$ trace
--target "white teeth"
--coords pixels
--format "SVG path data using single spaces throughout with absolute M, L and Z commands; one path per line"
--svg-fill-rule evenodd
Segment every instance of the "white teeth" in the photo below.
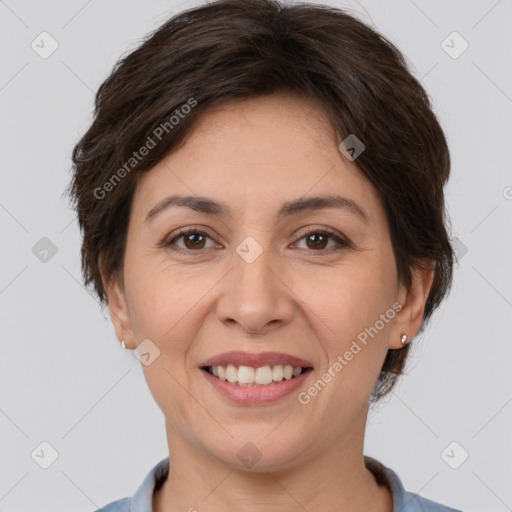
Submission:
M 274 382 L 279 382 L 283 380 L 290 380 L 291 378 L 299 376 L 302 372 L 302 367 L 294 367 L 291 365 L 276 365 L 272 367 L 268 365 L 256 368 L 243 365 L 239 367 L 230 364 L 226 367 L 220 366 L 210 367 L 212 374 L 222 380 L 226 380 L 231 383 L 243 386 L 260 385 L 268 385 Z
M 226 378 L 229 382 L 233 383 L 237 382 L 238 378 L 238 371 L 236 367 L 231 364 L 227 366 L 226 371 Z
M 239 384 L 250 384 L 255 382 L 255 371 L 253 367 L 245 366 L 241 365 L 238 370 L 238 380 Z
M 255 377 L 255 381 L 253 381 L 257 384 L 264 385 L 272 383 L 273 380 L 272 375 L 272 370 L 270 366 L 263 366 L 265 367 L 260 367 L 256 369 Z
M 274 381 L 278 382 L 282 381 L 284 377 L 283 370 L 283 366 L 281 365 L 277 365 L 273 367 L 272 377 Z

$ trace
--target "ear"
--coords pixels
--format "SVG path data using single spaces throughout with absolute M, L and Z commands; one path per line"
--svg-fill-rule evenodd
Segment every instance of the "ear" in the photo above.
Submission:
M 104 288 L 107 296 L 111 320 L 115 330 L 116 336 L 120 342 L 124 341 L 127 349 L 135 349 L 137 346 L 133 332 L 124 285 L 121 277 L 115 275 L 107 278 L 103 277 Z
M 402 283 L 400 286 L 397 301 L 402 307 L 395 317 L 390 334 L 389 345 L 389 349 L 399 349 L 403 347 L 401 340 L 402 335 L 406 334 L 409 341 L 417 334 L 420 328 L 427 299 L 432 286 L 435 272 L 435 261 L 431 260 L 423 260 L 419 262 L 423 268 L 419 268 L 414 265 L 411 269 L 412 283 L 408 290 Z

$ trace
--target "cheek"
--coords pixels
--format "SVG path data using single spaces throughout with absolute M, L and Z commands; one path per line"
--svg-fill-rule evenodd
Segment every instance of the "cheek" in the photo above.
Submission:
M 357 367 L 365 365 L 378 366 L 387 350 L 387 336 L 394 314 L 392 307 L 394 300 L 395 274 L 386 269 L 389 261 L 384 257 L 368 253 L 365 257 L 361 257 L 357 263 L 334 269 L 327 273 L 309 274 L 294 284 L 296 292 L 304 306 L 304 312 L 309 311 L 308 317 L 315 326 L 316 335 L 330 364 L 351 349 L 354 355 L 347 354 L 348 358 L 352 357 L 349 366 Z
M 165 337 L 173 332 L 192 307 L 194 300 L 190 288 L 173 268 L 169 268 L 165 261 L 148 254 L 141 252 L 134 255 L 134 251 L 127 251 L 125 263 L 125 268 L 130 270 L 126 274 L 125 282 L 130 304 L 130 315 L 132 322 L 132 327 L 138 337 L 154 338 L 163 341 Z
M 131 267 L 135 271 L 131 273 L 127 289 L 130 298 L 132 326 L 137 340 L 151 339 L 158 348 L 158 355 L 150 365 L 141 365 L 147 385 L 155 401 L 169 420 L 186 425 L 190 407 L 190 397 L 185 390 L 189 387 L 190 369 L 187 365 L 187 358 L 201 324 L 198 314 L 201 310 L 199 300 L 206 292 L 199 283 L 195 286 L 171 269 L 163 269 L 158 264 L 139 261 Z
M 222 275 L 215 272 L 187 272 L 169 265 L 168 261 L 141 255 L 131 261 L 131 271 L 126 281 L 127 291 L 129 296 L 131 325 L 138 342 L 148 338 L 158 346 L 161 356 L 158 363 L 182 379 L 187 378 L 187 369 L 190 364 L 189 357 L 209 312 L 212 308 L 212 291 Z M 148 383 L 152 381 L 151 369 L 147 366 Z
M 312 274 L 305 275 L 296 286 L 300 286 L 300 295 L 301 301 L 308 305 L 328 326 L 337 326 L 337 332 L 341 323 L 343 327 L 340 334 L 358 327 L 364 326 L 371 320 L 375 321 L 381 312 L 391 306 L 393 295 L 393 282 L 389 273 L 379 266 L 366 264 L 362 262 L 343 268 L 336 268 L 326 273 L 316 275 Z

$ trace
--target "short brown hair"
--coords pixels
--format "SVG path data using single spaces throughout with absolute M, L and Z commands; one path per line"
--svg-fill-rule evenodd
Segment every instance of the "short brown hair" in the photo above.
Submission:
M 136 50 L 119 60 L 96 94 L 93 123 L 72 151 L 73 175 L 68 191 L 76 208 L 83 239 L 81 252 L 83 277 L 87 286 L 92 284 L 102 304 L 108 302 L 101 276 L 122 275 L 123 262 L 131 202 L 139 174 L 149 170 L 186 139 L 199 117 L 215 105 L 280 92 L 294 93 L 322 105 L 340 141 L 354 133 L 367 147 L 356 160 L 357 165 L 378 192 L 386 211 L 399 281 L 411 287 L 411 268 L 427 260 L 435 262 L 434 280 L 426 303 L 420 331 L 452 286 L 453 254 L 447 233 L 443 189 L 450 173 L 450 155 L 443 131 L 432 110 L 426 91 L 408 69 L 404 57 L 392 43 L 365 24 L 342 10 L 325 5 L 304 3 L 286 5 L 276 0 L 218 0 L 183 12 L 173 17 L 146 38 Z M 375 401 L 388 393 L 403 370 L 410 345 L 398 350 L 389 350 L 372 395 Z M 133 161 L 134 153 L 155 137 L 156 132 L 162 136 L 142 160 Z

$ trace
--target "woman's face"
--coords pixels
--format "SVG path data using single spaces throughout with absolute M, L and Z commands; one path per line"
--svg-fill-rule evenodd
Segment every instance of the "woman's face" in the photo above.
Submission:
M 193 449 L 231 465 L 249 467 L 247 455 L 258 461 L 254 469 L 287 468 L 337 448 L 354 446 L 362 441 L 369 397 L 388 349 L 399 349 L 402 332 L 412 337 L 418 331 L 430 280 L 408 292 L 399 285 L 385 212 L 375 190 L 352 162 L 342 156 L 331 128 L 315 106 L 294 97 L 277 95 L 222 106 L 204 116 L 186 143 L 139 180 L 133 200 L 124 263 L 124 286 L 109 287 L 110 305 L 118 337 L 131 349 L 145 340 L 142 367 L 151 392 L 164 414 L 170 443 L 186 443 Z M 271 367 L 254 371 L 261 379 L 280 378 L 279 362 L 287 363 L 285 356 L 295 356 L 311 369 L 294 381 L 286 378 L 269 386 L 239 386 L 211 375 L 203 368 L 209 359 L 235 350 L 264 357 L 260 360 L 231 360 L 235 366 Z M 190 206 L 162 202 L 171 196 L 190 197 Z M 231 378 L 252 380 L 251 369 L 242 368 L 241 374 L 228 370 Z M 326 208 L 317 198 L 344 197 Z M 178 230 L 195 228 L 199 233 L 179 236 Z M 199 202 L 200 197 L 217 204 Z M 280 353 L 272 359 L 266 352 Z

